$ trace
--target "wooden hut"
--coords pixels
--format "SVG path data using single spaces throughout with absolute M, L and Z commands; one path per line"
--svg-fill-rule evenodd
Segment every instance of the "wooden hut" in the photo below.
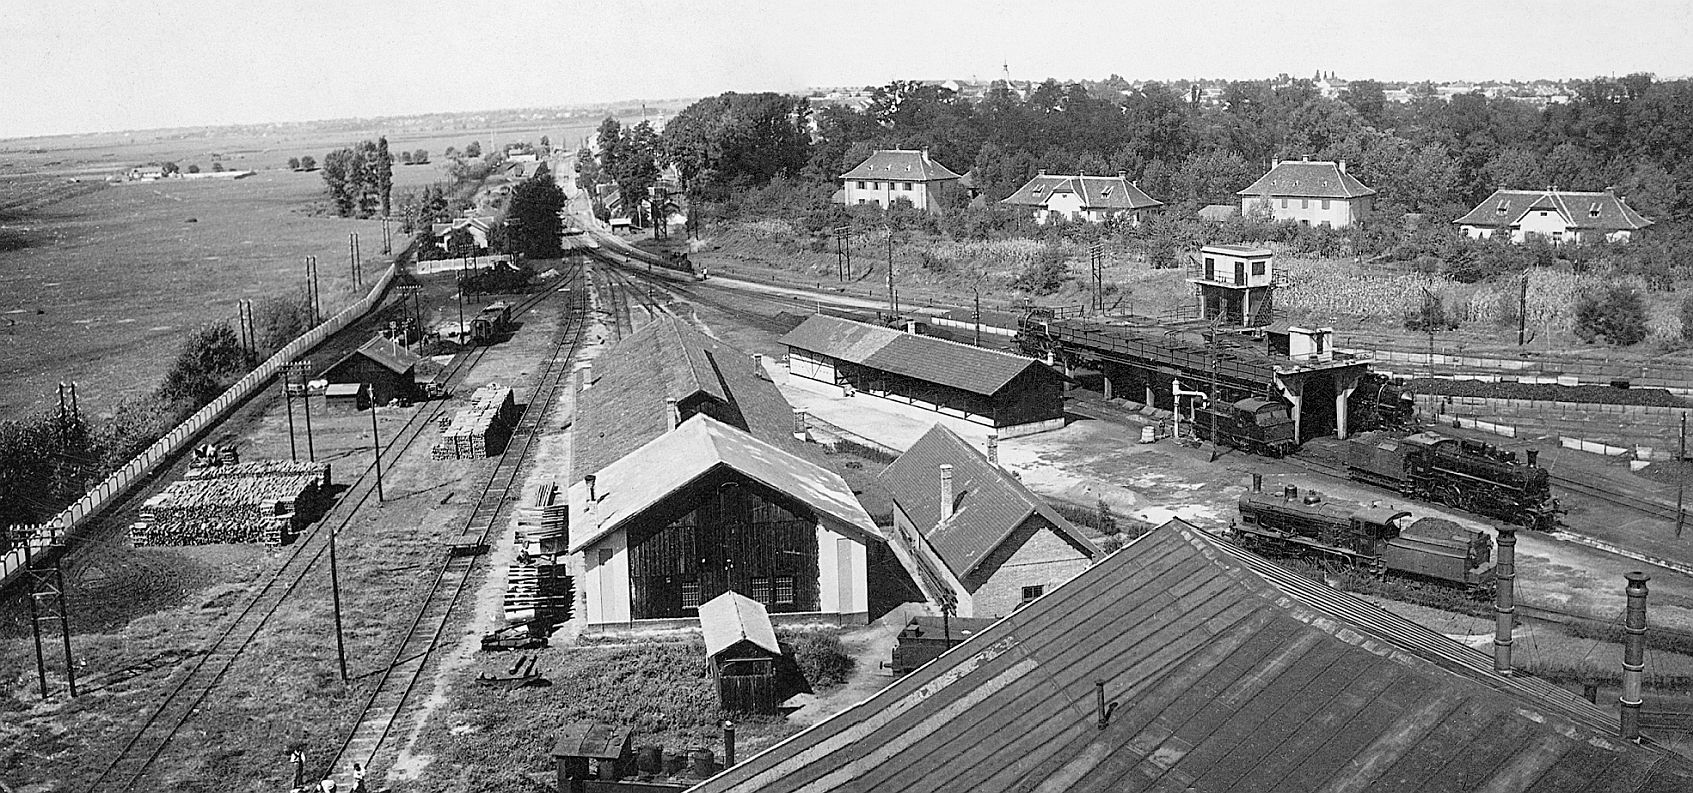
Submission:
M 699 611 L 711 676 L 716 684 L 723 709 L 730 711 L 775 714 L 777 705 L 776 661 L 782 654 L 767 611 L 761 603 L 731 590 L 700 606 Z
M 386 405 L 393 401 L 409 402 L 414 397 L 416 389 L 414 370 L 421 358 L 395 341 L 376 336 L 327 369 L 323 378 L 332 384 L 365 383 L 370 384 L 370 397 L 377 405 Z
M 341 412 L 356 412 L 366 409 L 370 403 L 369 385 L 362 383 L 334 383 L 326 386 L 324 392 L 326 410 Z
M 551 753 L 555 760 L 557 779 L 557 790 L 561 793 L 583 793 L 588 789 L 587 780 L 594 778 L 611 781 L 621 778 L 623 771 L 633 766 L 632 728 L 596 722 L 574 722 L 564 726 Z

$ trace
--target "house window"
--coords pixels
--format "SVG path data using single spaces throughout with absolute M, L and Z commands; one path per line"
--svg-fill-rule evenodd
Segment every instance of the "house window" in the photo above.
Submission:
M 1280 208 L 1284 209 L 1288 208 L 1288 199 L 1283 197 L 1280 201 Z
M 1266 268 L 1266 263 L 1263 261 L 1254 261 L 1252 264 L 1252 276 L 1261 276 L 1265 274 Z
M 776 576 L 775 581 L 774 595 L 775 605 L 791 605 L 796 602 L 795 583 L 795 576 Z
M 1330 203 L 1331 203 L 1329 199 L 1323 199 L 1321 202 L 1321 209 L 1326 211 L 1330 209 Z
M 753 577 L 751 580 L 751 598 L 756 601 L 763 604 L 771 604 L 771 577 Z
M 1026 586 L 1022 587 L 1022 604 L 1026 604 L 1038 598 L 1044 594 L 1044 585 L 1036 585 L 1032 586 Z
M 698 609 L 701 603 L 701 591 L 699 582 L 683 582 L 681 585 L 681 604 L 683 609 Z
M 908 182 L 902 182 L 901 185 L 901 189 L 907 191 L 911 190 L 912 185 Z
M 862 198 L 857 199 L 857 203 L 861 205 L 866 203 L 866 199 Z
M 860 179 L 857 183 L 857 189 L 861 190 L 866 189 L 866 182 Z
M 1508 213 L 1508 201 L 1503 199 L 1497 204 L 1496 213 L 1502 215 Z
M 1301 199 L 1301 209 L 1309 209 L 1309 199 Z
M 1589 214 L 1590 219 L 1600 217 L 1601 211 L 1599 203 L 1595 202 L 1590 205 Z

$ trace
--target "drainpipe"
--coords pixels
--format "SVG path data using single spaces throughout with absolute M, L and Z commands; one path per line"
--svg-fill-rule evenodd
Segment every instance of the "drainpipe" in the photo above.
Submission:
M 1514 619 L 1514 551 L 1516 543 L 1516 533 L 1514 527 L 1500 527 L 1498 531 L 1496 575 L 1496 632 L 1494 642 L 1494 666 L 1497 673 L 1504 676 L 1512 675 L 1512 654 Z
M 1625 740 L 1639 740 L 1639 717 L 1642 704 L 1641 693 L 1644 664 L 1647 586 L 1649 576 L 1636 570 L 1625 575 L 1628 582 L 1626 589 L 1627 601 L 1623 672 L 1623 691 L 1620 698 L 1621 710 L 1621 735 Z

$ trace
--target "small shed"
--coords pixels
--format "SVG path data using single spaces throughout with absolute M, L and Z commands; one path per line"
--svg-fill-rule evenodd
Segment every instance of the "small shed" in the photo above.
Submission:
M 356 412 L 366 409 L 370 404 L 369 386 L 364 383 L 335 383 L 327 386 L 324 391 L 326 409 L 339 412 Z
M 376 404 L 385 405 L 395 400 L 410 401 L 416 396 L 415 369 L 421 358 L 395 341 L 377 336 L 332 365 L 323 375 L 330 384 L 366 383 L 370 385 L 370 397 Z
M 700 606 L 699 613 L 711 675 L 717 686 L 721 704 L 728 711 L 771 714 L 777 710 L 776 660 L 783 655 L 764 604 L 730 590 Z
M 555 760 L 557 779 L 557 790 L 561 793 L 586 793 L 588 779 L 593 778 L 610 781 L 619 779 L 623 771 L 633 768 L 632 731 L 629 727 L 596 722 L 574 722 L 563 726 L 551 755 Z

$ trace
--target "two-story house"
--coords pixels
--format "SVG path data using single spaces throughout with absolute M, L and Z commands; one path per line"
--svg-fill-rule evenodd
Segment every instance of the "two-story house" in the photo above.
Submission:
M 1239 194 L 1242 214 L 1267 210 L 1275 221 L 1295 221 L 1307 225 L 1341 228 L 1369 215 L 1376 192 L 1348 174 L 1345 161 L 1314 161 L 1304 159 L 1273 161 L 1271 170 Z
M 1000 203 L 1030 210 L 1036 223 L 1044 224 L 1055 217 L 1070 220 L 1100 222 L 1116 219 L 1138 226 L 1147 212 L 1164 204 L 1147 195 L 1120 170 L 1115 176 L 1049 175 L 1043 169 L 1037 175 Z
M 1478 239 L 1490 238 L 1497 233 L 1508 233 L 1512 242 L 1522 242 L 1533 236 L 1552 242 L 1628 241 L 1637 232 L 1653 224 L 1612 191 L 1594 192 L 1561 191 L 1549 188 L 1542 191 L 1498 190 L 1469 213 L 1455 221 L 1466 236 Z
M 958 188 L 959 175 L 931 158 L 927 149 L 919 150 L 878 150 L 869 158 L 841 176 L 843 187 L 840 200 L 848 206 L 873 203 L 886 208 L 899 199 L 907 199 L 918 211 L 939 212 L 944 207 L 946 192 Z

